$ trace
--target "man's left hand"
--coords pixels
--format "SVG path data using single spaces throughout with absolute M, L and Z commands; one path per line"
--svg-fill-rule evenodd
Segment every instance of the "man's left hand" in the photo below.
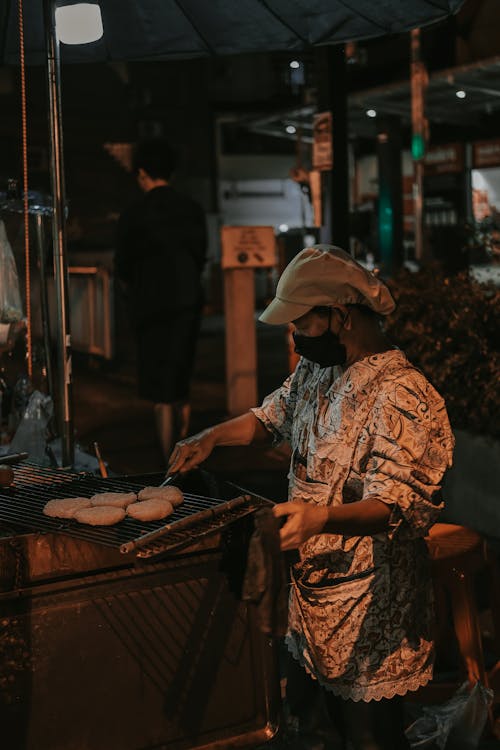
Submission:
M 325 506 L 315 506 L 304 503 L 285 503 L 274 506 L 273 510 L 274 516 L 278 518 L 285 517 L 286 521 L 280 531 L 281 547 L 283 551 L 295 549 L 297 548 L 313 535 L 321 534 L 328 520 L 328 508 Z

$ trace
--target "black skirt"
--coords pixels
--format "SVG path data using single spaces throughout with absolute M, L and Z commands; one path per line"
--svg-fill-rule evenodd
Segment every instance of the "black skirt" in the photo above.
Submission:
M 137 330 L 137 348 L 138 388 L 140 397 L 156 403 L 169 403 L 188 400 L 201 317 L 200 308 L 190 308 L 171 312 L 166 319 L 140 324 Z

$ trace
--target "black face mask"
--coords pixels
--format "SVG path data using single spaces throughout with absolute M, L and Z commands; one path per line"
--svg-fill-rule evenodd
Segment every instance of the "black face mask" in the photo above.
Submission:
M 331 318 L 331 308 L 329 308 L 328 327 L 324 333 L 318 336 L 304 336 L 299 334 L 293 333 L 293 337 L 295 345 L 295 352 L 312 362 L 318 363 L 322 368 L 337 365 L 341 366 L 345 364 L 346 358 L 346 350 L 344 345 L 340 343 L 339 337 L 330 330 Z

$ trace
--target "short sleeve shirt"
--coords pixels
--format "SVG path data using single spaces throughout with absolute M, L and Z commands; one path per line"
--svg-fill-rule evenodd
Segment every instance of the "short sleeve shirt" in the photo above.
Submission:
M 441 479 L 452 458 L 453 439 L 443 399 L 421 373 L 409 363 L 402 351 L 391 350 L 360 360 L 347 369 L 324 368 L 301 358 L 295 372 L 253 412 L 278 441 L 289 441 L 292 451 L 289 478 L 289 501 L 331 505 L 375 498 L 391 506 L 390 529 L 378 535 L 358 537 L 327 534 L 313 536 L 300 548 L 300 562 L 293 567 L 287 644 L 294 655 L 324 686 L 345 698 L 369 700 L 392 697 L 420 687 L 432 677 L 432 592 L 424 536 L 441 511 L 439 492 Z

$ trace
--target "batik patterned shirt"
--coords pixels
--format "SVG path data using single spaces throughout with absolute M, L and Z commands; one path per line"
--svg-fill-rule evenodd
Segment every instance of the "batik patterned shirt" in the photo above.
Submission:
M 344 371 L 335 367 L 322 368 L 302 358 L 293 374 L 253 412 L 279 442 L 288 441 L 292 450 L 289 478 L 289 501 L 326 505 L 349 503 L 375 498 L 391 506 L 388 531 L 371 536 L 322 534 L 311 537 L 300 547 L 300 561 L 292 567 L 287 646 L 310 674 L 325 687 L 344 698 L 369 701 L 401 695 L 426 683 L 432 676 L 433 651 L 432 634 L 432 589 L 424 537 L 442 509 L 439 492 L 442 476 L 452 460 L 453 438 L 443 400 L 423 375 L 410 364 L 402 352 L 395 349 L 359 360 Z

